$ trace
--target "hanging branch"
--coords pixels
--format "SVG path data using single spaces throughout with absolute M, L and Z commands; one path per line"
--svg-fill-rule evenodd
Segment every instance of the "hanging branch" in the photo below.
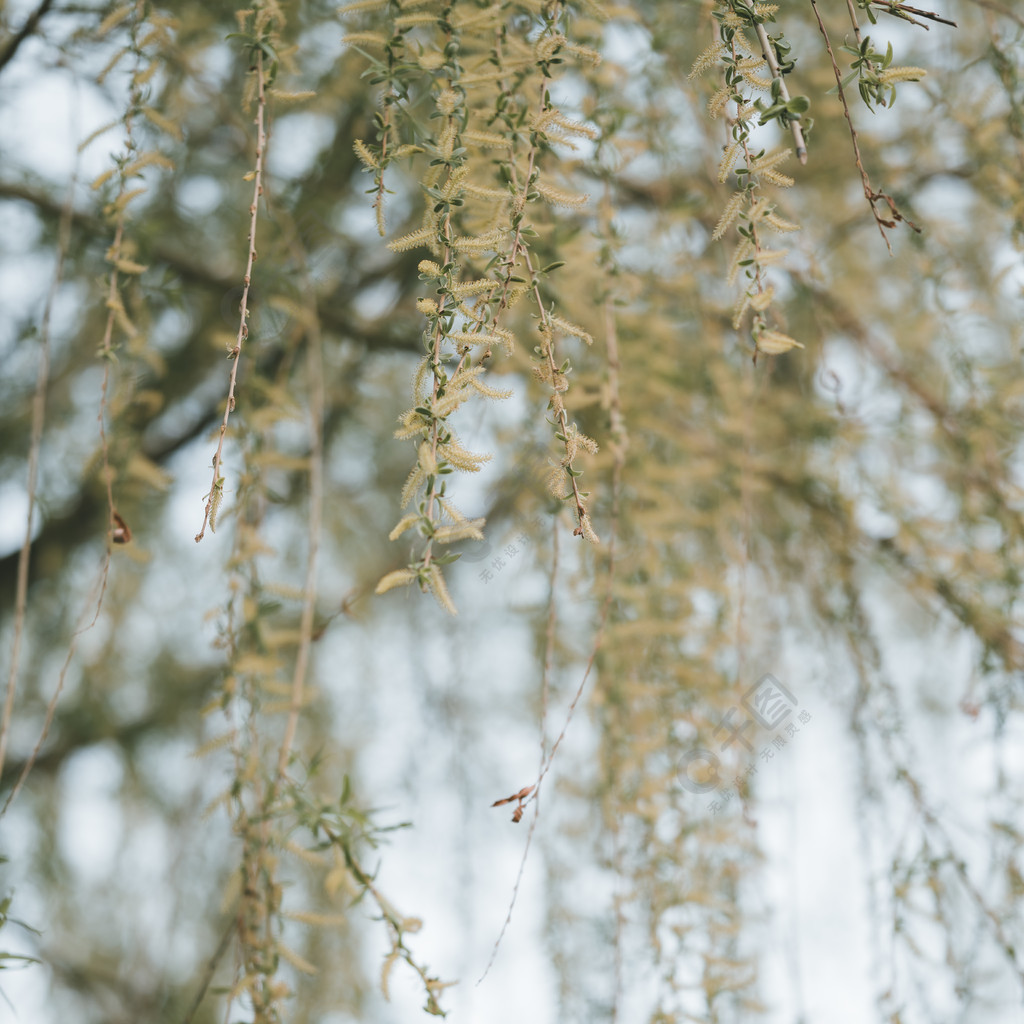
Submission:
M 156 152 L 140 153 L 135 134 L 135 116 L 143 109 L 143 86 L 155 69 L 155 61 L 143 62 L 143 55 L 138 42 L 140 23 L 147 13 L 140 2 L 114 10 L 96 31 L 101 37 L 125 19 L 130 18 L 130 41 L 115 56 L 101 75 L 102 80 L 127 53 L 135 56 L 127 109 L 124 116 L 124 155 L 116 160 L 116 166 L 102 173 L 91 185 L 94 190 L 116 175 L 118 184 L 117 195 L 104 211 L 107 216 L 113 215 L 114 237 L 106 253 L 106 260 L 111 266 L 106 302 L 107 315 L 99 350 L 104 366 L 97 420 L 101 444 L 102 468 L 108 507 L 108 532 L 112 543 L 125 544 L 131 540 L 133 534 L 116 508 L 113 488 L 114 470 L 110 461 L 110 447 L 106 424 L 112 368 L 117 362 L 114 343 L 115 324 L 128 339 L 135 339 L 140 333 L 128 315 L 122 296 L 120 275 L 138 275 L 148 269 L 130 258 L 131 250 L 126 243 L 127 207 L 146 189 L 129 187 L 131 180 L 150 165 L 173 166 L 167 158 Z M 158 20 L 156 26 L 158 33 L 167 26 Z
M 924 10 L 893 0 L 868 0 L 861 5 L 870 12 L 872 7 L 928 30 L 928 25 L 915 19 L 920 18 L 953 27 L 958 27 L 957 22 L 944 18 L 933 12 Z
M 709 102 L 708 111 L 712 120 L 720 116 L 729 102 L 735 103 L 735 113 L 729 120 L 731 141 L 726 145 L 718 170 L 718 180 L 723 183 L 734 173 L 738 187 L 726 204 L 713 230 L 712 240 L 722 239 L 734 225 L 740 239 L 733 252 L 726 279 L 731 287 L 742 274 L 750 283 L 742 292 L 733 310 L 732 326 L 739 331 L 748 311 L 752 311 L 750 332 L 755 345 L 753 356 L 755 364 L 759 353 L 779 355 L 803 345 L 772 325 L 779 315 L 772 311 L 775 289 L 768 281 L 765 269 L 786 259 L 786 250 L 766 248 L 763 229 L 785 234 L 800 227 L 776 214 L 776 206 L 761 190 L 766 183 L 783 189 L 795 185 L 795 180 L 777 169 L 792 151 L 786 148 L 767 153 L 752 146 L 752 120 L 759 111 L 758 125 L 778 120 L 782 126 L 794 126 L 811 106 L 808 97 L 783 95 L 782 66 L 775 60 L 772 80 L 763 79 L 755 73 L 768 59 L 756 56 L 754 47 L 743 34 L 744 28 L 774 17 L 774 7 L 749 8 L 742 0 L 733 0 L 724 11 L 713 15 L 719 24 L 718 39 L 697 58 L 688 77 L 695 78 L 720 62 L 724 68 L 724 82 Z M 781 34 L 773 41 L 766 36 L 774 53 L 790 51 Z M 750 99 L 747 90 L 770 90 L 771 101 Z M 799 139 L 803 145 L 804 136 L 801 128 Z M 742 166 L 733 167 L 742 156 Z
M 553 557 L 549 575 L 548 611 L 545 634 L 545 652 L 542 678 L 541 755 L 537 780 L 511 796 L 496 801 L 490 806 L 495 807 L 515 802 L 512 819 L 516 823 L 520 822 L 528 803 L 533 802 L 534 810 L 506 916 L 478 985 L 486 978 L 496 959 L 500 946 L 511 920 L 535 831 L 539 821 L 539 799 L 542 783 L 567 732 L 576 708 L 584 692 L 591 670 L 602 647 L 614 593 L 617 567 L 616 554 L 619 526 L 622 477 L 629 441 L 620 396 L 620 361 L 617 323 L 612 295 L 608 293 L 602 302 L 608 373 L 605 407 L 609 415 L 612 461 L 611 504 L 611 522 L 605 595 L 592 648 L 585 671 L 567 713 L 560 733 L 548 752 L 546 738 L 546 722 L 556 636 L 557 606 L 554 594 L 558 571 L 558 532 L 553 530 Z M 605 195 L 605 219 L 610 223 L 610 203 Z
M 232 361 L 227 399 L 219 434 L 218 445 L 213 459 L 211 487 L 207 495 L 202 527 L 195 537 L 197 544 L 204 538 L 207 523 L 215 533 L 217 511 L 223 497 L 224 479 L 221 473 L 222 454 L 230 415 L 235 406 L 235 393 L 238 369 L 243 343 L 248 339 L 248 303 L 253 264 L 257 256 L 255 248 L 259 201 L 263 193 L 263 170 L 267 139 L 265 127 L 266 95 L 267 79 L 264 70 L 264 55 L 273 59 L 273 51 L 264 39 L 251 44 L 254 51 L 255 63 L 252 69 L 256 75 L 256 149 L 254 170 L 251 175 L 254 182 L 253 197 L 249 210 L 250 216 L 247 261 L 240 304 L 240 316 L 235 345 L 228 356 Z
M 139 333 L 129 317 L 121 294 L 121 275 L 130 278 L 148 269 L 133 260 L 130 246 L 126 241 L 127 208 L 132 201 L 145 192 L 145 187 L 130 187 L 148 166 L 173 167 L 169 158 L 156 151 L 140 152 L 134 130 L 135 117 L 143 108 L 143 87 L 156 69 L 160 58 L 143 50 L 158 43 L 166 43 L 170 23 L 138 2 L 126 4 L 110 13 L 95 30 L 100 39 L 124 22 L 129 22 L 129 38 L 98 77 L 101 82 L 125 56 L 134 56 L 127 106 L 121 122 L 124 126 L 124 153 L 114 158 L 115 165 L 102 173 L 91 183 L 94 191 L 116 177 L 117 193 L 103 211 L 113 224 L 114 236 L 104 256 L 111 269 L 105 302 L 107 314 L 98 354 L 105 361 L 97 415 L 108 516 L 107 539 L 114 544 L 129 543 L 132 532 L 117 510 L 113 490 L 114 471 L 111 462 L 106 422 L 112 367 L 116 362 L 114 339 L 115 326 L 131 340 Z M 0 722 L 0 772 L 4 762 L 15 695 L 21 640 L 24 627 L 32 522 L 36 498 L 39 458 L 49 371 L 50 322 L 67 255 L 74 212 L 73 203 L 81 151 L 100 133 L 95 133 L 78 146 L 67 198 L 61 211 L 56 268 L 45 305 L 40 328 L 40 361 L 32 407 L 26 534 L 19 556 L 15 603 L 15 628 L 5 702 Z M 46 738 L 80 637 L 95 625 L 103 605 L 111 561 L 111 547 L 108 543 L 94 589 L 95 605 L 88 623 L 74 631 L 54 692 L 47 705 L 39 737 L 3 807 L 0 816 L 5 813 L 30 773 Z M 33 17 L 37 22 L 50 6 L 44 3 Z M 28 35 L 35 25 L 31 18 L 22 31 Z M 139 33 L 144 24 L 149 31 L 140 45 Z M 83 622 L 90 612 L 82 613 Z
M 282 778 L 286 772 L 304 700 L 304 693 L 313 637 L 316 596 L 316 578 L 323 513 L 324 477 L 323 454 L 323 426 L 325 403 L 325 392 L 323 376 L 322 339 L 312 286 L 301 249 L 296 244 L 303 271 L 303 292 L 307 297 L 311 323 L 306 331 L 307 359 L 307 373 L 310 391 L 309 413 L 310 457 L 310 508 L 308 528 L 308 552 L 299 630 L 299 646 L 293 671 L 288 717 L 278 759 L 277 778 Z
M 6 694 L 0 725 L 0 776 L 2 776 L 13 709 L 27 605 L 27 595 L 33 519 L 37 494 L 38 469 L 50 366 L 50 326 L 53 306 L 61 283 L 71 234 L 74 194 L 78 177 L 78 164 L 76 159 L 60 220 L 56 266 L 44 309 L 39 334 L 39 360 L 36 383 L 32 404 L 32 418 L 28 459 L 27 502 L 25 535 L 18 556 L 14 626 Z
M 916 232 L 920 233 L 920 229 L 900 212 L 893 198 L 883 191 L 874 191 L 862 161 L 857 132 L 853 124 L 843 85 L 843 76 L 836 60 L 828 34 L 818 10 L 816 0 L 811 0 L 811 5 L 831 62 L 837 86 L 837 90 L 851 138 L 857 168 L 861 178 L 863 190 L 877 225 L 891 255 L 892 247 L 885 230 L 895 228 L 898 221 L 903 221 Z M 879 212 L 876 205 L 880 201 L 885 201 L 889 208 L 892 219 L 886 219 Z
M 778 63 L 774 45 L 770 39 L 762 21 L 754 19 L 753 24 L 765 59 L 771 73 L 773 85 L 773 97 L 777 93 L 783 104 L 788 107 L 793 103 Z M 801 164 L 806 165 L 808 158 L 807 148 L 803 130 L 799 120 L 787 117 L 797 156 Z M 754 8 L 748 7 L 752 15 Z

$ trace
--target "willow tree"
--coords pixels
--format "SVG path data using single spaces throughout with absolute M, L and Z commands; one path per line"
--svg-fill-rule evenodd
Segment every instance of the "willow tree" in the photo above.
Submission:
M 745 1021 L 837 1013 L 813 978 L 853 959 L 846 985 L 879 1020 L 996 1019 L 1022 998 L 1019 762 L 1021 510 L 1021 248 L 1024 241 L 1024 21 L 1011 5 L 974 0 L 925 9 L 890 0 L 800 5 L 572 0 L 359 0 L 340 9 L 316 3 L 53 4 L 0 14 L 5 161 L 0 181 L 8 275 L 3 329 L 4 587 L 9 668 L 0 736 L 8 889 L 0 918 L 15 1004 L 38 1020 L 357 1020 L 485 1005 L 567 1020 Z M 764 890 L 778 868 L 773 760 L 792 756 L 821 720 L 846 727 L 845 792 L 859 829 L 860 941 L 800 942 Z M 832 854 L 820 838 L 781 852 L 813 864 Z M 851 887 L 846 862 L 823 892 L 838 905 Z

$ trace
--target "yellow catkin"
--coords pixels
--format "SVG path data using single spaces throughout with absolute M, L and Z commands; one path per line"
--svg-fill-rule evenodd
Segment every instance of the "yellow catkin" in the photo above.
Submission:
M 399 569 L 391 572 L 385 575 L 377 584 L 374 592 L 379 595 L 397 587 L 409 585 L 417 576 L 415 571 L 407 569 Z
M 491 148 L 507 148 L 509 145 L 509 140 L 506 136 L 491 132 L 474 130 L 470 129 L 463 132 L 462 135 L 463 140 L 474 143 L 481 146 Z
M 732 91 L 726 87 L 719 88 L 708 102 L 707 108 L 708 115 L 713 121 L 720 117 L 728 102 Z
M 766 181 L 780 187 L 789 188 L 795 184 L 795 179 L 772 169 L 759 172 Z
M 453 616 L 457 615 L 457 611 L 448 591 L 447 585 L 440 568 L 435 564 L 430 566 L 427 575 L 427 584 L 431 592 L 443 609 Z
M 588 345 L 593 345 L 593 337 L 585 329 L 578 325 L 562 318 L 556 315 L 549 315 L 549 321 L 551 325 L 566 334 L 578 338 Z
M 774 170 L 778 165 L 786 160 L 792 155 L 792 151 L 788 149 L 781 149 L 769 153 L 751 162 L 751 173 L 763 173 L 769 170 Z
M 701 52 L 695 61 L 689 73 L 688 78 L 692 79 L 701 75 L 715 65 L 719 59 L 726 51 L 725 43 L 720 42 L 716 42 Z
M 741 268 L 741 263 L 746 260 L 752 257 L 754 253 L 754 247 L 750 240 L 745 238 L 737 247 L 734 253 L 730 264 L 727 278 L 727 282 L 730 286 L 735 283 L 736 278 Z
M 353 2 L 348 3 L 339 8 L 337 13 L 342 16 L 359 12 L 379 9 L 386 6 L 387 0 L 353 0 Z
M 373 32 L 358 32 L 345 35 L 341 42 L 351 45 L 377 46 L 382 48 L 387 45 L 387 40 L 385 36 L 379 33 Z
M 717 175 L 719 182 L 725 182 L 738 156 L 740 150 L 740 146 L 738 142 L 733 142 L 726 147 L 719 165 Z
M 746 192 L 737 190 L 729 199 L 712 233 L 712 239 L 717 240 L 723 237 L 726 232 L 738 215 L 743 203 Z
M 899 82 L 913 81 L 917 81 L 926 76 L 927 72 L 924 68 L 908 66 L 902 67 L 891 67 L 879 73 L 878 77 L 881 85 L 888 85 Z
M 552 205 L 570 208 L 578 208 L 586 204 L 589 198 L 588 194 L 578 194 L 553 186 L 538 182 L 534 186 L 537 192 Z
M 96 30 L 95 35 L 100 38 L 107 34 L 120 23 L 130 16 L 133 9 L 133 4 L 127 4 L 119 8 L 116 8 L 102 20 Z
M 387 243 L 387 247 L 393 252 L 397 253 L 407 251 L 429 243 L 434 238 L 435 230 L 431 227 L 424 227 Z

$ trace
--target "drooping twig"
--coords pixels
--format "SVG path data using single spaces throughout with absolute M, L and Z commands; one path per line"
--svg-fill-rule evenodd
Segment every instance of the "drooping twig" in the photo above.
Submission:
M 113 205 L 116 215 L 114 226 L 114 237 L 105 257 L 111 266 L 106 305 L 108 311 L 100 347 L 104 367 L 97 419 L 101 445 L 103 475 L 108 505 L 108 536 L 114 543 L 127 543 L 131 538 L 131 532 L 118 512 L 115 502 L 113 487 L 114 471 L 110 461 L 110 449 L 106 426 L 111 373 L 115 358 L 113 340 L 115 323 L 119 322 L 123 331 L 131 336 L 137 332 L 127 319 L 120 293 L 120 273 L 123 267 L 130 273 L 124 262 L 124 246 L 127 215 L 127 201 L 135 194 L 128 189 L 128 180 L 133 163 L 119 173 L 118 198 Z M 130 160 L 136 149 L 134 133 L 134 117 L 141 103 L 141 87 L 139 83 L 142 56 L 137 41 L 141 7 L 136 3 L 131 22 L 131 47 L 135 54 L 135 66 L 133 70 L 129 106 L 124 117 L 125 160 Z
M 816 0 L 811 0 L 811 5 L 820 31 L 823 37 L 832 66 L 838 94 L 848 126 L 854 152 L 856 164 L 861 177 L 863 190 L 877 225 L 891 255 L 892 248 L 885 230 L 895 228 L 898 221 L 902 221 L 918 234 L 921 230 L 900 212 L 893 198 L 883 191 L 875 191 L 864 167 L 859 146 L 858 135 L 854 126 L 842 82 L 842 73 L 836 60 L 828 34 L 817 7 Z M 876 204 L 880 201 L 885 201 L 889 208 L 892 219 L 886 219 L 879 213 Z
M 334 847 L 341 852 L 348 870 L 375 902 L 383 920 L 387 923 L 393 943 L 392 955 L 399 957 L 413 969 L 422 982 L 427 998 L 426 1011 L 437 1016 L 445 1016 L 437 1001 L 438 993 L 452 984 L 430 975 L 428 969 L 417 961 L 404 942 L 404 935 L 409 929 L 407 921 L 401 917 L 389 901 L 374 884 L 374 879 L 361 865 L 356 857 L 349 840 L 321 820 L 318 824 Z
M 915 19 L 920 18 L 953 27 L 958 27 L 956 22 L 942 17 L 934 12 L 924 10 L 893 0 L 871 0 L 871 5 L 885 13 L 889 14 L 928 30 L 928 26 L 921 21 Z
M 556 518 L 552 524 L 552 555 L 548 578 L 548 608 L 546 621 L 544 661 L 541 680 L 542 708 L 540 727 L 540 742 L 541 752 L 538 776 L 542 777 L 547 762 L 546 717 L 554 655 L 557 612 L 556 589 L 559 564 L 558 525 Z M 525 787 L 511 799 L 518 801 L 512 820 L 518 822 L 521 818 L 525 800 L 532 795 L 534 809 L 505 918 L 491 951 L 490 958 L 476 984 L 480 985 L 486 978 L 495 961 L 503 939 L 511 921 L 539 817 L 539 795 L 536 791 L 536 785 Z M 493 806 L 509 801 L 498 801 Z
M 96 596 L 94 610 L 89 622 L 74 633 L 58 678 L 57 685 L 47 707 L 38 739 L 15 784 L 12 788 L 0 812 L 0 819 L 4 816 L 18 794 L 34 765 L 51 726 L 71 662 L 76 652 L 80 637 L 91 630 L 97 621 L 102 607 L 108 580 L 111 560 L 111 550 L 108 545 L 100 571 L 98 582 L 94 589 Z
M 779 95 L 784 102 L 788 103 L 791 98 L 784 77 L 781 73 L 776 57 L 775 49 L 762 22 L 755 22 L 755 30 L 764 56 L 772 76 L 773 81 L 777 81 L 779 85 Z M 800 121 L 790 118 L 789 123 L 797 156 L 801 164 L 806 165 L 808 158 L 807 146 Z
M 39 362 L 32 406 L 32 417 L 28 464 L 26 528 L 18 559 L 15 605 L 14 627 L 7 687 L 0 727 L 0 777 L 3 771 L 10 726 L 12 719 L 20 656 L 27 606 L 28 575 L 40 453 L 50 364 L 50 327 L 53 306 L 60 286 L 71 233 L 74 196 L 79 166 L 77 156 L 61 216 L 58 240 L 57 259 L 54 275 L 46 301 L 40 326 Z
M 202 527 L 195 538 L 197 543 L 203 539 L 207 525 L 215 514 L 223 493 L 224 482 L 220 473 L 223 450 L 230 415 L 235 405 L 235 393 L 238 369 L 243 344 L 248 336 L 248 302 L 253 265 L 256 258 L 255 245 L 259 203 L 263 190 L 262 184 L 264 161 L 267 140 L 265 126 L 266 96 L 266 83 L 263 68 L 263 53 L 258 49 L 255 56 L 255 68 L 257 87 L 257 109 L 254 121 L 257 131 L 253 199 L 249 209 L 250 221 L 247 261 L 240 304 L 240 315 L 236 343 L 229 355 L 232 361 L 226 405 L 219 433 L 218 445 L 213 459 L 211 488 L 207 495 Z
M 310 450 L 310 503 L 307 563 L 299 630 L 299 646 L 293 673 L 289 711 L 278 760 L 278 777 L 285 775 L 304 699 L 304 691 L 313 636 L 319 544 L 323 512 L 323 424 L 325 401 L 321 344 L 322 340 L 315 308 L 311 308 L 312 320 L 306 330 L 307 358 L 307 373 L 310 385 L 309 418 Z M 302 257 L 304 290 L 312 307 L 312 283 L 305 272 L 305 261 Z
M 605 325 L 609 378 L 607 396 L 611 428 L 611 450 L 613 455 L 611 528 L 608 549 L 607 589 L 590 655 L 583 676 L 568 710 L 560 733 L 548 753 L 542 759 L 536 782 L 520 791 L 513 799 L 518 799 L 516 822 L 520 819 L 522 810 L 532 800 L 534 811 L 507 914 L 487 965 L 477 984 L 484 980 L 494 963 L 503 937 L 510 923 L 535 830 L 539 819 L 539 800 L 541 785 L 551 767 L 555 755 L 566 734 L 602 644 L 614 593 L 621 482 L 628 442 L 619 394 L 619 376 L 620 366 L 617 327 L 610 298 L 604 302 Z M 554 647 L 553 616 L 549 613 L 545 652 L 543 694 L 547 695 Z M 554 575 L 558 565 L 553 558 L 549 597 L 550 607 L 554 607 Z M 542 752 L 547 748 L 542 736 Z
M 236 921 L 234 911 L 229 917 L 227 926 L 223 933 L 215 951 L 208 961 L 201 980 L 199 988 L 186 1014 L 182 1020 L 182 1024 L 191 1024 L 202 1003 L 211 982 L 221 961 L 226 953 L 236 928 Z

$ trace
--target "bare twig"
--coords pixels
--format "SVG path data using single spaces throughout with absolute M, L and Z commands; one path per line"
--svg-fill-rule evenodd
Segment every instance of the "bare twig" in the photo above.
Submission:
M 198 990 L 188 1010 L 182 1020 L 182 1024 L 191 1024 L 202 1003 L 214 975 L 229 946 L 236 929 L 236 918 L 233 912 L 229 917 L 228 923 L 215 951 L 208 961 Z
M 25 534 L 18 558 L 14 624 L 9 672 L 0 729 L 0 776 L 2 776 L 10 727 L 12 719 L 20 656 L 27 606 L 28 577 L 39 463 L 50 363 L 50 326 L 53 307 L 61 282 L 71 234 L 74 197 L 79 165 L 77 155 L 61 217 L 58 239 L 57 258 L 54 275 L 44 308 L 40 328 L 39 360 L 35 390 L 33 397 L 31 430 L 28 460 L 27 505 Z
M 289 711 L 278 761 L 278 777 L 285 775 L 303 703 L 305 684 L 313 635 L 318 555 L 323 511 L 323 422 L 325 401 L 321 344 L 322 340 L 310 282 L 304 273 L 304 291 L 311 306 L 312 320 L 307 329 L 307 371 L 310 389 L 309 428 L 310 440 L 310 503 L 307 563 L 299 631 L 300 640 L 293 673 Z
M 106 419 L 112 365 L 114 361 L 113 336 L 115 322 L 120 318 L 122 329 L 131 334 L 135 331 L 128 321 L 119 292 L 119 275 L 127 214 L 127 204 L 115 203 L 116 213 L 114 238 L 106 254 L 111 269 L 106 306 L 108 311 L 100 348 L 104 363 L 100 400 L 97 416 L 101 444 L 103 474 L 108 506 L 108 536 L 114 542 L 125 543 L 131 539 L 131 532 L 117 511 L 113 491 L 113 469 L 110 463 L 109 441 L 106 428 Z M 140 102 L 140 89 L 138 84 L 141 56 L 136 48 L 136 62 L 133 74 L 129 107 L 124 117 L 125 135 L 125 157 L 129 160 L 135 148 L 133 132 L 133 116 Z M 127 181 L 128 175 L 122 171 L 119 176 L 118 200 L 128 197 Z M 131 25 L 132 43 L 135 47 L 139 11 L 137 5 Z
M 1 819 L 18 794 L 34 765 L 51 726 L 57 705 L 63 689 L 67 673 L 77 648 L 80 637 L 91 630 L 98 619 L 102 606 L 109 575 L 111 556 L 111 550 L 108 546 L 100 572 L 98 584 L 93 590 L 98 592 L 92 617 L 88 624 L 75 631 L 59 675 L 56 688 L 48 704 L 39 737 L 16 782 L 12 788 L 0 812 Z
M 542 782 L 550 770 L 559 747 L 566 735 L 576 708 L 581 698 L 597 657 L 602 645 L 613 595 L 614 576 L 616 567 L 615 543 L 618 517 L 619 495 L 623 457 L 617 457 L 613 467 L 611 529 L 611 536 L 608 549 L 607 589 L 600 613 L 597 630 L 584 673 L 573 699 L 569 706 L 563 726 L 551 749 L 546 762 L 539 774 L 531 800 L 537 800 Z
M 944 18 L 933 12 L 924 10 L 893 0 L 871 0 L 871 5 L 885 13 L 889 14 L 928 30 L 928 25 L 914 19 L 920 18 L 953 27 L 958 27 L 956 22 Z
M 542 674 L 542 710 L 540 728 L 540 740 L 541 754 L 538 777 L 542 777 L 547 760 L 546 719 L 556 637 L 557 612 L 556 589 L 559 563 L 558 524 L 556 518 L 552 524 L 552 537 L 553 551 L 548 578 L 548 608 L 546 622 L 544 663 Z M 518 822 L 521 817 L 525 800 L 533 795 L 534 813 L 531 820 L 505 919 L 493 946 L 489 960 L 476 984 L 481 984 L 486 978 L 495 961 L 504 936 L 510 925 L 533 839 L 539 820 L 539 795 L 534 784 L 524 788 L 512 798 L 518 800 L 513 820 Z M 499 801 L 493 807 L 508 801 Z
M 220 427 L 218 445 L 213 459 L 211 488 L 206 498 L 203 524 L 195 539 L 197 543 L 203 539 L 207 525 L 222 495 L 223 481 L 220 472 L 223 449 L 230 415 L 235 406 L 235 393 L 238 369 L 243 344 L 248 336 L 248 302 L 253 264 L 256 258 L 255 245 L 259 203 L 263 190 L 262 186 L 264 159 L 267 141 L 265 126 L 266 94 L 266 84 L 263 69 L 263 53 L 258 49 L 255 56 L 255 71 L 257 78 L 257 109 L 254 121 L 257 131 L 253 199 L 249 209 L 250 219 L 247 260 L 240 306 L 240 320 L 235 345 L 229 355 L 232 361 L 227 399 L 223 419 Z
M 606 339 L 609 371 L 608 408 L 610 416 L 612 441 L 610 446 L 613 454 L 611 527 L 608 548 L 607 589 L 589 659 L 583 676 L 568 710 L 562 729 L 550 751 L 542 761 L 536 782 L 520 791 L 517 812 L 532 800 L 534 811 L 506 917 L 492 951 L 490 959 L 477 985 L 485 979 L 495 961 L 500 944 L 510 922 L 539 816 L 539 799 L 542 782 L 550 770 L 555 754 L 566 734 L 577 705 L 582 696 L 591 671 L 602 644 L 614 591 L 621 480 L 628 443 L 619 395 L 619 375 L 620 367 L 616 321 L 610 297 L 604 303 Z M 553 613 L 549 611 L 544 670 L 544 693 L 547 693 L 554 641 Z M 554 559 L 549 588 L 549 608 L 554 608 Z M 542 738 L 542 750 L 546 747 Z

